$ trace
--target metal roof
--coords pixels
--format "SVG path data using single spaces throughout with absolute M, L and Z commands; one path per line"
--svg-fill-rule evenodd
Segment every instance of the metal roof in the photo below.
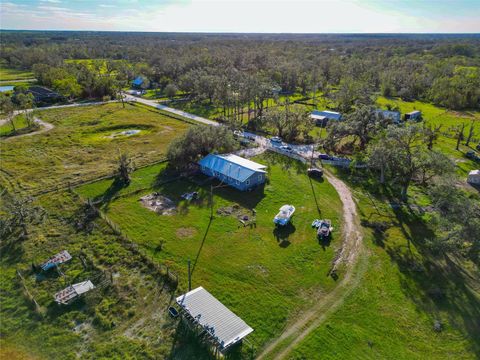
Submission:
M 40 265 L 43 270 L 46 270 L 51 269 L 50 268 L 68 261 L 72 259 L 72 257 L 67 250 L 63 250 L 49 259 L 47 261 Z
M 317 110 L 313 110 L 311 114 L 311 118 L 316 119 L 322 120 L 326 118 L 329 119 L 336 120 L 340 120 L 342 116 L 340 113 L 327 110 L 321 111 Z
M 233 154 L 220 155 L 216 154 L 210 154 L 199 161 L 200 165 L 218 173 L 242 182 L 246 180 L 251 176 L 257 172 L 265 173 L 266 166 L 238 156 Z
M 388 110 L 377 109 L 376 112 L 378 114 L 382 114 L 384 118 L 390 119 L 396 121 L 400 121 L 401 117 L 401 116 L 400 112 L 396 111 L 392 111 Z
M 67 305 L 76 298 L 81 295 L 95 288 L 94 284 L 89 280 L 83 282 L 71 285 L 60 291 L 55 294 L 54 298 L 57 303 Z
M 134 85 L 139 86 L 143 84 L 144 80 L 142 76 L 137 76 L 132 82 Z
M 471 170 L 469 173 L 470 177 L 472 175 L 480 175 L 480 170 L 476 169 L 478 170 Z
M 422 112 L 418 110 L 414 110 L 414 111 L 407 113 L 407 115 L 412 115 L 419 114 Z
M 221 349 L 225 349 L 230 346 L 238 342 L 254 330 L 249 326 L 240 318 L 232 312 L 224 305 L 206 290 L 201 286 L 176 298 L 177 304 L 181 307 L 192 317 L 194 321 L 206 330 L 216 341 L 219 345 Z

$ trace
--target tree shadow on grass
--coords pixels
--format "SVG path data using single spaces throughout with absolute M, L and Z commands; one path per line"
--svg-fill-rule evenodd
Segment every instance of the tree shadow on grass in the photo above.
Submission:
M 108 210 L 108 208 L 113 198 L 123 189 L 129 186 L 126 184 L 124 182 L 117 178 L 115 178 L 108 189 L 101 195 L 100 195 L 94 199 L 95 204 L 96 203 L 98 202 L 105 210 Z
M 428 240 L 433 239 L 436 235 L 429 223 L 415 209 L 406 204 L 402 205 L 396 189 L 377 184 L 371 179 L 362 178 L 361 176 L 353 178 L 348 172 L 340 171 L 339 177 L 364 189 L 372 203 L 373 212 L 367 216 L 359 209 L 363 216 L 362 225 L 373 228 L 374 243 L 385 249 L 391 260 L 397 264 L 401 288 L 406 297 L 412 301 L 420 312 L 427 315 L 432 324 L 431 332 L 443 330 L 434 330 L 434 321 L 439 321 L 443 326 L 456 328 L 468 340 L 470 349 L 480 359 L 480 321 L 480 298 L 476 289 L 479 279 L 475 279 L 465 268 L 460 265 L 464 260 L 457 261 L 451 256 L 432 253 L 428 245 Z M 387 230 L 390 226 L 396 226 L 406 240 L 407 244 L 390 243 Z M 391 210 L 386 212 L 376 205 L 377 201 L 391 204 Z
M 179 321 L 175 330 L 172 346 L 170 350 L 170 354 L 166 359 L 173 360 L 188 360 L 192 359 L 199 360 L 210 360 L 216 358 L 213 353 L 213 348 L 206 342 L 202 340 L 204 335 L 197 333 L 186 324 L 186 320 Z M 251 359 L 252 357 L 247 355 L 246 353 L 242 351 L 243 345 L 240 343 L 234 346 L 222 357 L 225 359 L 232 360 Z

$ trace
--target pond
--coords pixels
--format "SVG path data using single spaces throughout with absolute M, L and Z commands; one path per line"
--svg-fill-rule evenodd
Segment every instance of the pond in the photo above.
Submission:
M 0 86 L 0 92 L 2 92 L 13 91 L 14 87 L 15 86 Z
M 105 137 L 109 138 L 113 138 L 125 136 L 130 136 L 138 134 L 142 130 L 136 129 L 130 129 L 124 131 L 113 133 L 108 136 Z

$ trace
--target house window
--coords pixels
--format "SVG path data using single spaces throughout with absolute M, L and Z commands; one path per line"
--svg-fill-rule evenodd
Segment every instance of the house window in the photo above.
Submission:
M 258 176 L 258 181 L 262 181 L 263 180 L 263 176 L 261 175 Z
M 246 180 L 246 185 L 249 185 L 250 184 L 250 180 Z
M 240 185 L 240 181 L 238 180 L 237 180 L 234 182 L 238 185 Z

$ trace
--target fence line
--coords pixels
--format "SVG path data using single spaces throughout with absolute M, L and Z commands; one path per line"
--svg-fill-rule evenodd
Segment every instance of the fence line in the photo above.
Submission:
M 113 232 L 121 241 L 122 246 L 123 246 L 137 255 L 140 256 L 149 269 L 155 271 L 166 278 L 175 288 L 178 284 L 179 278 L 177 273 L 171 270 L 168 265 L 163 264 L 159 264 L 151 260 L 147 254 L 133 241 L 121 230 L 119 226 L 108 217 L 103 211 L 96 207 L 95 208 L 97 213 L 102 220 L 110 227 Z M 85 204 L 88 202 L 82 197 L 79 194 L 75 193 L 81 201 Z
M 30 194 L 35 197 L 43 195 L 54 192 L 69 190 L 73 189 L 72 188 L 97 182 L 98 181 L 106 180 L 114 178 L 116 176 L 113 174 L 110 174 L 91 179 L 81 179 L 77 181 L 67 181 L 67 184 L 61 186 L 57 184 L 51 187 Z M 165 157 L 161 158 L 161 159 L 148 163 L 142 165 L 135 168 L 137 170 L 158 164 L 163 163 L 169 160 Z M 13 192 L 17 193 L 21 193 L 21 190 L 14 190 Z M 29 193 L 29 189 L 24 189 L 25 192 Z

